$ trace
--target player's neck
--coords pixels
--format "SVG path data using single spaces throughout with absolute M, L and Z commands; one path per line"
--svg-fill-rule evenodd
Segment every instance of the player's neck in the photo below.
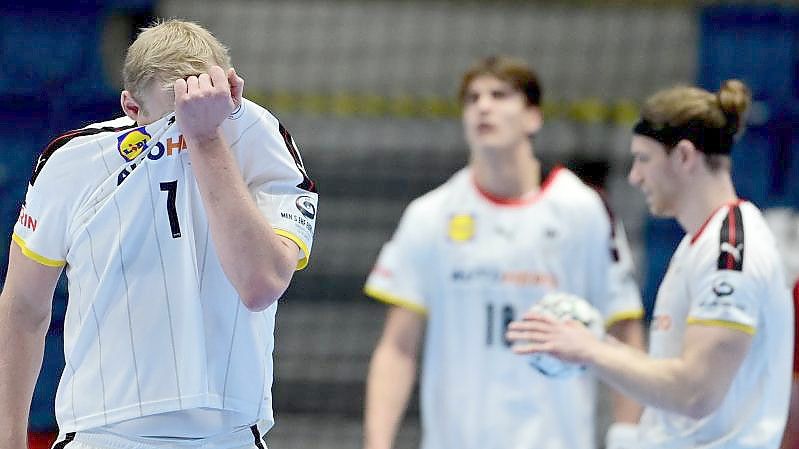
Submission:
M 475 180 L 479 188 L 496 197 L 508 199 L 518 199 L 538 192 L 541 184 L 541 163 L 534 157 L 531 145 L 506 152 L 473 152 L 470 164 Z
M 728 172 L 724 172 L 700 180 L 688 190 L 685 196 L 686 200 L 676 217 L 679 223 L 688 234 L 695 235 L 712 215 L 720 208 L 726 205 L 735 203 L 738 199 Z

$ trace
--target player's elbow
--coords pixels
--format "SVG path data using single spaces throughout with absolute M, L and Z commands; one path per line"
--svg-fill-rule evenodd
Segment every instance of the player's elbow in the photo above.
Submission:
M 711 391 L 696 391 L 686 402 L 684 406 L 683 414 L 693 419 L 698 420 L 707 417 L 718 409 L 723 401 L 723 397 Z
M 280 298 L 288 287 L 289 280 L 285 280 L 277 276 L 259 276 L 258 278 L 250 279 L 244 287 L 238 289 L 239 295 L 244 306 L 249 310 L 253 312 L 261 311 L 269 307 Z
M 238 292 L 242 302 L 250 311 L 260 311 L 266 309 L 281 297 L 288 287 L 293 276 L 296 260 L 285 257 L 260 263 L 251 263 L 240 265 L 241 270 L 237 271 L 235 277 L 231 277 Z
M 240 293 L 241 300 L 244 306 L 251 312 L 259 312 L 266 309 L 281 297 L 282 292 L 276 294 L 270 291 L 252 291 L 254 292 Z

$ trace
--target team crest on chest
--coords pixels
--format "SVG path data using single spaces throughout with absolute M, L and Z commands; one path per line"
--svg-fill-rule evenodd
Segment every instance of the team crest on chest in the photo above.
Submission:
M 475 220 L 472 214 L 455 214 L 450 219 L 448 229 L 448 236 L 451 241 L 459 243 L 468 241 L 474 238 L 475 231 Z
M 118 150 L 121 156 L 128 162 L 132 161 L 141 154 L 147 145 L 147 142 L 151 139 L 151 135 L 145 130 L 145 127 L 139 127 L 128 132 L 118 137 Z

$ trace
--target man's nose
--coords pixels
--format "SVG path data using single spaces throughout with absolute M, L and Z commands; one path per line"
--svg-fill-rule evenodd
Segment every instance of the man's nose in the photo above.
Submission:
M 628 183 L 633 186 L 636 187 L 640 184 L 641 180 L 639 173 L 638 174 L 637 164 L 633 163 L 633 164 L 630 169 L 630 171 L 627 177 Z
M 478 109 L 482 111 L 486 110 L 491 107 L 492 102 L 492 98 L 488 95 L 480 95 L 477 100 L 476 104 Z

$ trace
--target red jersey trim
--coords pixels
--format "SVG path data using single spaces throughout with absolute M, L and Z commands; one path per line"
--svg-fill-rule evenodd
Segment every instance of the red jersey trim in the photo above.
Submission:
M 736 207 L 746 201 L 741 199 L 737 199 L 719 207 L 712 212 L 705 221 L 694 236 L 691 238 L 690 243 L 692 245 L 696 242 L 703 232 L 711 220 L 716 214 L 720 210 L 725 207 Z
M 504 198 L 496 196 L 482 189 L 477 183 L 473 175 L 472 176 L 472 183 L 479 194 L 488 201 L 496 205 L 501 206 L 516 207 L 529 205 L 539 201 L 548 190 L 553 183 L 558 174 L 565 168 L 561 166 L 557 166 L 551 170 L 547 177 L 541 185 L 539 190 L 536 194 L 529 196 L 525 196 L 518 198 Z

